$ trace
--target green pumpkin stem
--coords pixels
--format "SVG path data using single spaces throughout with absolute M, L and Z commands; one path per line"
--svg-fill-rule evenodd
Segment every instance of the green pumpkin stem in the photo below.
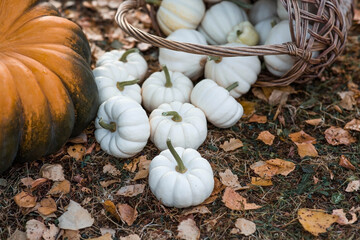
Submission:
M 138 83 L 139 81 L 139 79 L 135 79 L 135 80 L 121 82 L 117 82 L 117 84 L 116 85 L 119 90 L 122 91 L 124 90 L 125 86 L 133 85 Z
M 140 51 L 136 48 L 131 48 L 133 49 L 126 50 L 124 54 L 123 54 L 119 60 L 120 61 L 126 63 L 127 61 L 128 54 L 129 55 L 133 53 L 138 52 Z
M 172 144 L 170 138 L 169 140 L 168 138 L 166 143 L 168 148 L 175 159 L 178 165 L 176 167 L 176 171 L 180 173 L 185 173 L 187 170 L 182 160 L 174 148 Z
M 162 68 L 165 75 L 166 80 L 165 87 L 170 88 L 174 85 L 172 84 L 168 68 L 164 65 Z
M 239 83 L 238 85 L 238 82 L 234 82 L 234 83 L 227 87 L 226 90 L 230 91 L 229 92 L 235 88 L 238 87 Z
M 115 132 L 116 130 L 116 124 L 117 123 L 113 122 L 108 123 L 104 122 L 102 118 L 100 118 L 98 123 L 99 123 L 100 126 L 105 129 L 109 130 L 111 132 Z
M 160 6 L 162 2 L 162 0 L 147 0 L 144 2 L 158 6 Z
M 216 63 L 220 63 L 222 61 L 222 57 L 218 56 L 208 56 L 208 60 L 210 61 L 214 61 Z
M 162 115 L 165 116 L 173 116 L 171 119 L 176 122 L 180 122 L 182 121 L 182 117 L 180 116 L 178 112 L 174 111 L 169 111 L 167 112 L 163 112 Z

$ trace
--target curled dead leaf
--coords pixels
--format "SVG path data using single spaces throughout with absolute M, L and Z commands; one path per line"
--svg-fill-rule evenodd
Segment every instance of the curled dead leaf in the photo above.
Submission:
M 240 139 L 231 138 L 229 141 L 225 141 L 224 143 L 220 145 L 220 149 L 221 148 L 225 151 L 227 152 L 235 150 L 241 147 L 243 147 L 243 143 L 242 142 Z
M 198 240 L 200 237 L 200 231 L 196 224 L 196 223 L 193 219 L 189 218 L 185 220 L 184 220 L 179 224 L 177 229 L 178 231 L 178 233 L 177 238 L 185 240 Z
M 238 176 L 234 175 L 230 169 L 227 169 L 223 172 L 219 172 L 220 179 L 222 184 L 228 187 L 230 187 L 236 190 L 236 189 L 241 188 L 241 186 L 238 179 Z
M 356 139 L 353 137 L 351 135 L 348 131 L 338 127 L 337 127 L 332 126 L 326 130 L 325 133 L 325 138 L 329 144 L 334 145 L 349 145 L 356 142 Z
M 131 226 L 135 221 L 138 215 L 138 214 L 137 210 L 131 207 L 130 205 L 126 204 L 117 204 L 116 206 L 122 220 L 127 223 L 128 226 Z
M 247 101 L 239 101 L 239 102 L 243 107 L 244 111 L 243 116 L 244 118 L 249 116 L 253 114 L 254 112 L 255 114 L 255 109 L 256 103 Z
M 79 144 L 75 144 L 75 145 L 68 147 L 67 152 L 71 157 L 78 161 L 82 160 L 83 156 L 85 155 L 86 149 L 83 145 Z
M 351 192 L 358 191 L 360 188 L 360 180 L 356 180 L 349 182 L 349 183 L 346 188 L 345 191 L 347 192 Z
M 272 145 L 275 138 L 275 136 L 268 131 L 262 131 L 257 138 L 257 140 L 259 140 L 266 144 L 266 145 L 270 145 L 270 146 Z
M 143 193 L 143 192 L 145 188 L 145 184 L 137 184 L 133 185 L 125 186 L 121 188 L 120 188 L 116 194 L 114 195 L 118 195 L 128 197 L 133 197 L 139 194 Z
M 290 134 L 289 135 L 290 138 L 293 142 L 298 144 L 303 143 L 309 143 L 314 144 L 316 143 L 316 139 L 311 136 L 303 131 L 302 129 L 301 131 Z
M 14 196 L 14 200 L 16 204 L 20 207 L 27 208 L 31 208 L 35 207 L 36 203 L 36 197 L 27 192 L 23 191 Z
M 346 123 L 345 127 L 343 128 L 346 130 L 360 131 L 360 120 L 356 119 L 351 120 L 350 122 Z
M 71 186 L 70 182 L 67 180 L 66 180 L 59 182 L 55 182 L 52 187 L 47 194 L 57 196 L 64 194 L 68 194 L 70 192 Z
M 41 200 L 40 205 L 42 205 L 38 208 L 38 212 L 43 215 L 46 216 L 51 214 L 57 211 L 57 208 L 55 200 L 49 197 Z
M 357 217 L 356 213 L 350 210 L 349 213 L 350 216 L 351 214 L 351 220 L 348 220 L 347 216 L 346 218 L 346 214 L 343 209 L 334 209 L 332 213 L 332 215 L 338 216 L 338 218 L 336 222 L 341 225 L 349 225 L 355 223 L 357 221 Z
M 251 179 L 251 183 L 252 185 L 261 186 L 272 186 L 273 184 L 271 180 L 272 179 L 264 179 L 260 177 L 252 177 Z
M 252 210 L 261 208 L 263 206 L 260 206 L 254 203 L 248 203 L 246 198 L 243 197 L 236 192 L 235 191 L 234 189 L 227 187 L 223 195 L 222 200 L 226 207 L 233 210 L 241 210 L 239 211 L 248 210 Z
M 65 179 L 64 175 L 63 168 L 60 164 L 45 164 L 41 167 L 40 172 L 40 176 L 47 179 L 54 181 L 64 181 Z
M 330 226 L 338 220 L 338 216 L 328 214 L 324 211 L 320 209 L 312 209 L 302 208 L 298 210 L 298 219 L 301 224 L 304 228 L 305 230 L 309 232 L 315 236 L 317 236 L 321 233 L 325 233 Z
M 116 167 L 109 163 L 110 164 L 106 164 L 103 168 L 103 173 L 107 174 L 105 173 L 107 173 L 113 176 L 119 176 L 121 173 L 121 171 L 116 168 Z
M 355 166 L 343 155 L 341 155 L 340 158 L 339 165 L 347 169 L 352 170 L 356 170 Z
M 248 121 L 248 123 L 258 123 L 263 124 L 267 122 L 267 117 L 263 115 L 261 115 L 253 114 Z
M 298 153 L 301 158 L 303 158 L 307 156 L 312 157 L 317 157 L 318 155 L 318 153 L 315 147 L 312 143 L 296 143 L 296 144 L 298 148 Z
M 321 124 L 322 122 L 323 124 L 323 119 L 319 118 L 315 119 L 313 119 L 305 120 L 306 123 L 313 126 L 317 126 Z
M 109 212 L 109 213 L 119 221 L 121 220 L 119 213 L 118 214 L 117 209 L 114 203 L 110 200 L 106 200 L 103 204 L 105 211 Z

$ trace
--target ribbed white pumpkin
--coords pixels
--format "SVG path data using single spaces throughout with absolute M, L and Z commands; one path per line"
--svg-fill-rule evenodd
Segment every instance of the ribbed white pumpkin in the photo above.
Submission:
M 128 50 L 113 50 L 109 52 L 107 52 L 100 57 L 96 63 L 97 68 L 98 67 L 107 63 L 118 62 L 120 66 L 124 67 L 128 72 L 129 74 L 142 82 L 143 81 L 148 68 L 147 62 L 145 60 L 140 53 L 138 49 L 130 49 Z
M 233 84 L 233 83 L 238 82 L 238 86 L 230 91 L 230 95 L 237 98 L 244 94 L 248 92 L 252 84 L 256 82 L 258 75 L 261 70 L 261 62 L 257 56 L 241 56 L 239 57 L 209 57 L 207 62 L 205 66 L 205 77 L 214 80 L 219 85 L 226 88 Z M 225 45 L 231 47 L 243 47 L 247 45 L 236 43 L 230 43 Z
M 205 141 L 207 134 L 207 123 L 205 115 L 200 109 L 189 103 L 171 102 L 162 104 L 152 112 L 149 118 L 151 131 L 150 138 L 151 140 L 159 150 L 163 150 L 167 149 L 166 141 L 169 137 L 172 141 L 172 144 L 176 147 L 191 148 L 196 149 Z
M 184 52 L 170 50 L 165 48 L 159 48 L 159 61 L 161 65 L 166 65 L 169 70 L 182 73 L 193 80 L 195 80 L 203 74 L 203 69 L 206 62 L 206 56 L 202 55 L 192 54 Z M 183 42 L 196 44 L 207 45 L 205 37 L 202 34 L 195 30 L 183 29 L 179 29 L 170 34 L 167 39 L 180 42 Z
M 215 126 L 221 128 L 228 128 L 236 124 L 243 114 L 243 109 L 242 105 L 235 100 L 230 94 L 228 90 L 218 85 L 212 80 L 208 79 L 204 79 L 197 84 L 194 88 L 191 94 L 191 103 L 202 110 L 205 114 L 209 122 Z
M 169 149 L 163 151 L 151 161 L 149 168 L 149 186 L 151 191 L 162 204 L 168 207 L 184 208 L 201 204 L 205 200 L 211 195 L 214 187 L 214 178 L 212 169 L 208 161 L 202 157 L 196 150 L 189 148 L 185 149 L 180 147 L 174 149 L 171 144 L 168 143 Z
M 257 45 L 259 41 L 259 35 L 258 33 L 252 24 L 248 21 L 244 21 L 239 24 L 234 26 L 227 36 L 227 41 L 230 43 L 239 43 L 251 46 Z
M 264 55 L 265 64 L 267 68 L 273 75 L 278 76 L 282 76 L 291 69 L 295 62 L 295 58 L 289 55 L 286 54 L 282 55 Z M 283 20 L 272 28 L 264 45 L 279 44 L 289 42 L 293 41 L 292 40 L 289 28 L 289 20 Z
M 137 83 L 139 80 L 132 76 L 128 74 L 126 70 L 123 65 L 118 62 L 114 62 L 112 63 L 108 63 L 94 69 L 93 72 L 95 77 L 95 81 L 97 85 L 99 94 L 99 100 L 101 104 L 110 98 L 116 96 L 123 96 L 128 97 L 134 100 L 140 104 L 142 99 L 141 94 L 141 88 Z
M 260 38 L 259 43 L 260 45 L 264 45 L 267 38 L 272 28 L 280 21 L 279 18 L 275 17 L 272 17 L 259 22 L 255 25 L 255 28 Z
M 129 98 L 118 96 L 110 99 L 101 104 L 95 122 L 95 138 L 100 145 L 102 150 L 111 155 L 120 158 L 129 158 L 140 152 L 146 146 L 150 133 L 150 127 L 149 120 L 145 111 L 140 104 Z
M 248 20 L 247 16 L 244 10 L 240 8 L 235 4 L 228 1 L 224 1 L 214 5 L 206 12 L 204 17 L 199 27 L 199 31 L 205 36 L 209 44 L 217 45 L 221 45 L 227 43 L 227 36 L 234 26 L 244 21 Z
M 143 104 L 144 108 L 150 112 L 164 103 L 169 103 L 174 101 L 185 102 L 190 102 L 190 95 L 193 88 L 193 84 L 191 80 L 183 74 L 179 72 L 173 72 L 168 70 L 165 65 L 162 72 L 156 72 L 149 76 L 149 78 L 145 80 L 142 86 L 142 90 Z
M 178 29 L 196 29 L 203 17 L 205 13 L 205 5 L 202 0 L 162 0 L 161 4 L 156 14 L 158 23 L 161 30 L 167 35 Z
M 277 4 L 276 0 L 258 0 L 260 1 L 256 1 L 250 11 L 249 16 L 250 21 L 255 25 L 260 22 L 266 19 L 271 18 L 276 16 L 277 12 Z

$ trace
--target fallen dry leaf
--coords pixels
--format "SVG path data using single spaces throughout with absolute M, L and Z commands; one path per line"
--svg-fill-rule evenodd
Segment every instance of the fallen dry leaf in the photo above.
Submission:
M 115 237 L 116 231 L 115 229 L 109 228 L 100 228 L 100 231 L 101 235 L 106 235 L 104 234 L 110 233 L 112 237 Z
M 349 182 L 349 183 L 345 190 L 347 192 L 351 192 L 358 191 L 360 188 L 360 180 L 356 180 Z
M 52 187 L 49 191 L 48 194 L 51 195 L 58 196 L 62 194 L 66 194 L 70 192 L 71 183 L 67 180 L 65 180 L 61 182 L 54 182 L 54 183 Z
M 121 171 L 116 168 L 116 167 L 109 163 L 110 164 L 106 164 L 103 168 L 103 173 L 107 174 L 105 173 L 107 173 L 113 176 L 119 176 L 121 173 Z
M 279 167 L 278 168 L 277 174 L 282 174 L 280 175 L 286 176 L 290 173 L 295 169 L 295 164 L 293 162 L 287 161 L 280 159 L 276 158 L 278 159 L 271 159 L 266 161 L 266 163 L 275 166 Z
M 147 160 L 146 156 L 145 156 L 141 158 L 138 165 L 139 171 L 137 172 L 132 180 L 133 181 L 135 181 L 141 179 L 147 178 L 149 174 L 149 168 L 151 161 L 152 160 Z
M 263 179 L 269 179 L 278 174 L 280 174 L 284 176 L 286 176 L 290 173 L 295 169 L 295 164 L 289 161 L 287 161 L 280 159 L 272 159 L 270 160 L 265 161 L 267 162 L 261 161 L 259 161 L 251 165 L 250 168 Z
M 305 120 L 306 123 L 313 126 L 317 126 L 321 124 L 322 122 L 323 124 L 323 119 L 319 118 L 315 119 L 313 119 Z
M 268 131 L 262 131 L 257 138 L 257 140 L 260 140 L 267 145 L 272 145 L 275 138 L 275 136 Z
M 354 109 L 354 105 L 356 105 L 356 101 L 354 97 L 355 93 L 352 91 L 342 91 L 337 93 L 340 97 L 341 98 L 341 102 L 339 104 L 342 108 L 350 111 Z
M 39 178 L 35 180 L 34 180 L 31 185 L 31 191 L 35 190 L 35 189 L 43 184 L 49 180 L 45 178 Z
M 338 216 L 338 218 L 336 222 L 341 225 L 349 225 L 355 223 L 357 221 L 357 217 L 356 213 L 350 210 L 349 213 L 350 216 L 351 214 L 351 220 L 348 220 L 346 216 L 346 214 L 343 209 L 334 209 L 332 213 L 332 215 Z
M 28 240 L 39 240 L 42 238 L 43 234 L 47 229 L 44 223 L 34 219 L 33 219 L 26 222 L 26 236 Z
M 49 197 L 41 200 L 40 203 L 41 207 L 38 208 L 38 212 L 43 215 L 46 216 L 51 214 L 57 211 L 57 208 L 55 200 Z
M 220 145 L 220 148 L 227 152 L 235 150 L 241 147 L 243 147 L 243 144 L 241 140 L 239 139 L 232 138 L 228 141 L 225 141 L 224 143 Z
M 23 185 L 29 187 L 27 186 L 31 186 L 34 181 L 31 177 L 28 177 L 24 178 L 20 179 L 20 180 Z
M 223 195 L 222 200 L 226 207 L 233 210 L 242 210 L 240 211 L 247 210 L 252 210 L 261 208 L 263 206 L 260 206 L 254 203 L 247 203 L 247 202 L 246 198 L 243 197 L 237 193 L 236 193 L 234 189 L 227 187 Z
M 301 158 L 303 158 L 307 156 L 312 157 L 317 157 L 318 155 L 318 153 L 315 147 L 312 143 L 294 143 L 297 145 L 298 149 L 298 153 Z
M 6 240 L 27 240 L 26 235 L 26 233 L 22 231 L 21 231 L 18 229 L 14 230 L 16 231 Z
M 80 240 L 81 236 L 80 235 L 79 230 L 64 230 L 63 236 L 63 240 L 67 239 L 68 240 Z
M 200 214 L 211 214 L 211 213 L 207 207 L 202 205 L 201 206 L 197 206 L 191 209 L 185 211 L 185 212 L 182 214 L 186 216 L 187 215 L 199 213 Z
M 223 172 L 219 172 L 220 179 L 222 184 L 228 187 L 230 187 L 236 190 L 242 187 L 239 182 L 238 177 L 237 175 L 234 175 L 230 169 L 227 169 Z
M 347 130 L 360 131 L 360 120 L 356 119 L 354 119 L 352 120 L 345 125 L 344 129 Z
M 255 233 L 256 229 L 256 224 L 254 222 L 247 220 L 244 218 L 238 218 L 235 223 L 236 228 L 240 230 L 240 232 L 238 233 L 245 235 L 245 236 L 249 236 L 254 233 Z
M 27 208 L 31 208 L 35 207 L 36 203 L 36 197 L 27 192 L 23 191 L 14 196 L 14 200 L 16 204 L 20 207 Z
M 42 236 L 44 240 L 56 240 L 57 238 L 57 236 L 60 230 L 55 224 L 51 224 L 51 223 L 49 224 L 50 228 L 45 230 Z
M 196 240 L 200 238 L 200 231 L 196 224 L 196 223 L 193 219 L 189 218 L 188 219 L 181 221 L 177 229 L 178 233 L 177 238 L 179 238 L 185 240 Z
M 101 236 L 97 238 L 92 238 L 88 240 L 112 240 L 112 235 L 109 233 L 106 234 Z
M 260 177 L 252 177 L 251 179 L 251 183 L 252 185 L 261 186 L 272 186 L 273 184 L 271 180 L 272 179 L 264 179 Z
M 103 204 L 104 207 L 107 212 L 108 212 L 119 221 L 121 220 L 120 216 L 114 203 L 110 200 L 106 200 Z
M 247 101 L 239 101 L 239 102 L 243 107 L 244 111 L 243 116 L 243 118 L 247 117 L 253 114 L 254 112 L 255 114 L 255 109 L 256 103 Z
M 289 135 L 290 139 L 295 143 L 309 143 L 314 144 L 316 143 L 316 139 L 311 136 L 303 131 L 302 129 L 301 131 L 290 134 Z
M 334 145 L 339 145 L 343 144 L 345 145 L 349 145 L 356 142 L 356 139 L 353 137 L 351 135 L 348 131 L 338 127 L 331 126 L 331 127 L 326 130 L 325 133 L 325 138 L 329 144 Z
M 78 161 L 82 160 L 83 156 L 84 157 L 86 149 L 83 145 L 79 144 L 75 144 L 75 145 L 68 147 L 67 152 L 71 157 Z
M 81 229 L 92 226 L 94 222 L 94 220 L 91 216 L 89 212 L 85 209 L 78 203 L 71 200 L 70 199 L 70 203 L 67 208 L 67 211 L 61 215 L 58 219 L 59 223 L 58 226 L 62 229 L 78 230 Z
M 146 156 L 141 156 L 138 158 L 134 158 L 129 164 L 125 163 L 123 167 L 123 169 L 124 169 L 130 172 L 135 172 L 137 168 L 137 166 L 140 160 L 140 158 L 145 157 L 146 159 Z
M 113 184 L 115 183 L 119 183 L 121 181 L 119 180 L 110 180 L 106 181 L 100 181 L 100 185 L 104 188 L 108 187 Z
M 40 176 L 47 179 L 54 181 L 64 181 L 65 179 L 64 175 L 63 168 L 60 164 L 45 164 L 41 167 L 40 172 Z
M 287 101 L 290 94 L 290 92 L 283 91 L 275 89 L 275 91 L 274 89 L 268 99 L 268 103 L 271 105 L 284 105 Z
M 354 165 L 343 155 L 341 155 L 340 158 L 339 165 L 345 168 L 350 170 L 354 170 L 356 169 Z
M 329 228 L 333 223 L 337 221 L 338 217 L 330 214 L 328 214 L 324 211 L 320 209 L 312 209 L 302 208 L 298 210 L 298 219 L 301 224 L 304 228 L 305 230 L 309 232 L 315 236 L 317 236 L 321 233 L 325 233 L 327 228 Z
M 261 115 L 253 114 L 248 121 L 248 123 L 258 123 L 263 124 L 267 122 L 267 116 Z
M 129 205 L 127 204 L 117 204 L 116 206 L 122 220 L 127 223 L 128 226 L 131 226 L 135 221 L 138 215 L 137 211 Z
M 87 137 L 86 133 L 82 132 L 84 133 L 82 133 L 75 137 L 69 139 L 68 142 L 71 143 L 80 144 L 87 143 Z
M 120 240 L 141 240 L 141 238 L 136 234 L 132 234 L 124 237 L 120 237 Z
M 137 195 L 143 193 L 143 192 L 145 188 L 145 184 L 137 184 L 133 185 L 125 186 L 121 188 L 120 188 L 116 194 L 114 195 L 118 195 L 128 197 L 132 197 Z

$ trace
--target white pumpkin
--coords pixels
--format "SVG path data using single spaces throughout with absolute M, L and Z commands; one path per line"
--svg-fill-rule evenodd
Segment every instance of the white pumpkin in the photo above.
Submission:
M 98 67 L 107 63 L 112 62 L 118 62 L 119 66 L 123 66 L 128 72 L 131 75 L 142 82 L 144 80 L 148 67 L 147 63 L 141 54 L 140 54 L 138 49 L 132 48 L 134 49 L 124 50 L 113 50 L 109 52 L 107 52 L 100 57 L 96 63 L 97 68 Z
M 184 208 L 201 204 L 205 200 L 211 195 L 214 187 L 214 180 L 212 168 L 207 160 L 201 157 L 201 155 L 196 150 L 189 148 L 185 149 L 181 147 L 174 148 L 168 140 L 167 144 L 169 149 L 163 151 L 151 161 L 149 168 L 149 186 L 151 191 L 162 204 L 168 207 Z
M 221 128 L 228 128 L 236 124 L 243 114 L 243 109 L 242 105 L 235 100 L 230 94 L 228 90 L 218 85 L 212 80 L 208 79 L 204 79 L 197 84 L 194 88 L 191 94 L 191 103 L 202 110 L 205 114 L 209 122 L 215 126 Z M 229 86 L 229 90 L 235 87 L 237 83 L 233 84 L 235 85 Z
M 178 29 L 196 29 L 203 17 L 205 13 L 205 5 L 202 0 L 162 0 L 159 8 L 156 15 L 159 26 L 162 31 L 167 35 Z
M 167 149 L 166 142 L 168 138 L 172 139 L 172 142 L 175 147 L 191 148 L 196 149 L 205 141 L 207 134 L 207 121 L 204 113 L 198 108 L 189 103 L 171 102 L 162 104 L 152 112 L 149 118 L 151 131 L 150 138 L 151 140 L 159 150 L 163 150 Z
M 266 19 L 257 23 L 255 26 L 255 28 L 257 32 L 259 35 L 259 43 L 260 45 L 264 45 L 267 38 L 272 28 L 280 21 L 279 18 L 275 17 L 271 17 L 271 18 Z
M 278 17 L 282 20 L 289 20 L 289 15 L 287 11 L 282 4 L 281 0 L 277 0 L 277 13 Z
M 258 0 L 260 1 L 256 1 L 250 11 L 249 16 L 250 21 L 255 25 L 260 22 L 266 19 L 271 18 L 276 16 L 277 12 L 277 4 L 276 0 Z
M 229 87 L 231 85 L 236 82 L 239 85 L 230 91 L 230 95 L 237 98 L 244 94 L 248 92 L 252 84 L 256 82 L 258 75 L 261 70 L 261 62 L 257 56 L 242 56 L 238 57 L 209 57 L 207 62 L 205 66 L 205 78 L 214 80 L 217 84 L 225 88 Z M 224 45 L 230 47 L 242 47 L 247 45 L 235 43 L 231 43 Z
M 205 36 L 209 44 L 217 45 L 221 45 L 227 43 L 227 36 L 234 26 L 244 21 L 248 20 L 247 16 L 244 10 L 240 8 L 235 4 L 228 1 L 224 1 L 214 5 L 209 9 L 207 11 L 199 27 L 199 31 Z
M 251 46 L 257 45 L 259 41 L 259 34 L 251 23 L 247 21 L 244 21 L 237 25 L 232 28 L 227 37 L 227 41 L 230 43 L 239 43 Z
M 161 65 L 166 65 L 169 70 L 182 73 L 193 80 L 195 80 L 200 77 L 203 73 L 203 69 L 206 62 L 206 56 L 171 50 L 164 48 L 159 48 L 159 61 Z M 167 37 L 168 40 L 197 44 L 207 45 L 205 37 L 202 34 L 195 30 L 183 29 L 179 29 L 174 32 Z
M 123 96 L 128 97 L 134 100 L 140 104 L 142 99 L 141 94 L 141 87 L 137 84 L 139 80 L 128 74 L 128 73 L 123 66 L 117 62 L 112 63 L 108 63 L 94 69 L 93 71 L 99 94 L 99 102 L 102 103 L 112 97 L 117 96 Z
M 140 152 L 146 146 L 150 133 L 150 124 L 146 113 L 140 104 L 129 98 L 118 96 L 109 99 L 101 104 L 95 122 L 95 138 L 100 145 L 102 150 L 111 155 L 120 158 L 128 158 L 133 156 Z
M 142 90 L 143 104 L 144 108 L 150 112 L 164 103 L 169 103 L 174 101 L 185 102 L 190 102 L 190 95 L 193 88 L 193 84 L 191 80 L 183 74 L 179 72 L 173 72 L 168 70 L 165 65 L 162 72 L 156 72 L 149 76 L 144 82 L 142 86 Z

